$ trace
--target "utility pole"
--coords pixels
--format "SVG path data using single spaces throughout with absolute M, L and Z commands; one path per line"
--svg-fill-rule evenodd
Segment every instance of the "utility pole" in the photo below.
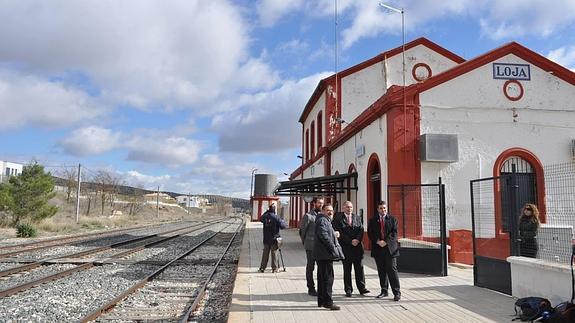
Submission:
M 160 191 L 160 187 L 158 184 L 157 193 L 156 203 L 157 209 L 157 218 L 159 218 L 159 197 Z
M 76 209 L 76 223 L 79 223 L 80 202 L 80 198 L 81 180 L 81 165 L 79 162 L 78 166 L 77 183 L 77 190 Z

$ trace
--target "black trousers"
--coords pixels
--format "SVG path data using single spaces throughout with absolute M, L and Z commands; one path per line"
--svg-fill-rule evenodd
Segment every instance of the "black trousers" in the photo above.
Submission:
M 333 304 L 332 293 L 332 289 L 334 280 L 333 261 L 329 260 L 317 260 L 318 268 L 317 274 L 317 278 L 318 306 L 330 306 Z
M 351 275 L 352 265 L 354 269 L 356 286 L 360 292 L 366 290 L 365 283 L 365 279 L 364 270 L 362 262 L 362 256 L 345 255 L 345 259 L 342 261 L 343 265 L 344 285 L 344 289 L 346 293 L 352 293 L 353 291 Z
M 401 295 L 399 279 L 397 267 L 397 258 L 392 257 L 387 248 L 384 248 L 382 253 L 381 253 L 375 257 L 375 260 L 379 277 L 381 290 L 382 292 L 388 290 L 388 282 L 391 288 L 394 295 Z
M 308 290 L 313 290 L 315 289 L 315 285 L 313 276 L 313 272 L 315 267 L 315 261 L 313 257 L 313 251 L 311 250 L 306 250 L 306 256 L 307 260 L 306 269 L 306 277 Z
M 520 243 L 520 256 L 535 258 L 536 258 L 538 250 L 538 247 L 536 239 L 523 239 Z

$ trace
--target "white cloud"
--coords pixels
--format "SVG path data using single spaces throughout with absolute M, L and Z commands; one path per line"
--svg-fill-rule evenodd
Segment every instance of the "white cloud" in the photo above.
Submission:
M 292 0 L 288 1 L 276 0 L 260 0 L 257 4 L 257 11 L 261 21 L 262 25 L 269 27 L 276 23 L 284 16 L 295 11 L 299 8 L 305 3 L 304 0 Z
M 276 51 L 280 52 L 284 54 L 297 54 L 302 52 L 306 52 L 309 48 L 309 44 L 305 41 L 303 41 L 299 39 L 292 39 L 292 40 L 285 42 L 281 43 L 276 47 Z
M 128 183 L 136 187 L 151 188 L 167 183 L 173 178 L 169 175 L 163 175 L 157 176 L 147 175 L 135 170 L 131 170 L 124 173 L 120 173 L 126 181 Z
M 167 5 L 165 1 L 155 0 L 146 1 L 132 0 L 121 1 L 105 0 L 65 1 L 50 5 L 41 0 L 23 0 L 3 3 L 0 13 L 0 61 L 10 62 L 32 72 L 47 75 L 62 75 L 70 71 L 81 71 L 91 83 L 101 91 L 102 98 L 115 103 L 124 103 L 147 108 L 159 106 L 186 107 L 197 107 L 214 101 L 230 92 L 258 87 L 268 88 L 278 78 L 262 58 L 251 58 L 249 54 L 249 25 L 240 14 L 241 10 L 230 1 L 173 0 Z M 261 73 L 266 75 L 255 77 L 253 82 L 235 82 L 238 74 Z
M 559 0 L 551 2 L 543 0 L 519 0 L 499 1 L 491 0 L 486 2 L 483 8 L 483 15 L 480 19 L 480 25 L 485 36 L 494 39 L 506 39 L 515 38 L 528 35 L 533 35 L 541 37 L 547 37 L 561 29 L 575 22 L 575 2 L 571 0 Z
M 300 127 L 298 123 L 298 118 L 320 79 L 327 77 L 330 73 L 322 73 L 307 77 L 298 81 L 287 81 L 279 88 L 272 91 L 240 96 L 234 103 L 242 109 L 232 112 L 218 115 L 213 118 L 212 125 L 219 135 L 219 146 L 221 151 L 228 152 L 270 152 L 298 146 L 300 142 Z
M 395 1 L 391 0 L 386 3 L 397 8 L 405 8 L 405 27 L 407 31 L 413 30 L 433 21 L 452 16 L 465 17 L 470 17 L 478 22 L 485 37 L 497 40 L 502 39 L 510 39 L 524 36 L 533 35 L 540 37 L 547 37 L 575 22 L 575 0 L 559 0 L 552 3 L 546 0 L 510 0 L 506 1 L 490 0 L 453 0 L 447 1 L 425 0 L 413 0 Z M 401 15 L 389 12 L 385 9 L 379 6 L 377 1 L 361 1 L 345 0 L 338 2 L 338 13 L 343 47 L 348 48 L 363 38 L 373 37 L 382 33 L 401 34 Z M 297 1 L 289 3 L 270 0 L 260 2 L 260 18 L 270 25 L 276 24 L 283 17 L 295 12 L 299 12 L 310 17 L 334 17 L 334 0 L 320 0 L 313 2 L 305 2 Z
M 181 137 L 167 137 L 163 138 L 151 137 L 141 137 L 137 136 L 128 139 L 125 145 L 128 150 L 128 160 L 165 165 L 176 166 L 190 164 L 196 161 L 201 147 L 200 142 Z
M 570 69 L 575 72 L 575 46 L 571 46 L 567 47 L 565 46 L 551 51 L 547 54 L 547 58 L 557 63 Z
M 93 98 L 81 91 L 58 82 L 52 82 L 39 77 L 0 70 L 0 130 L 12 129 L 29 125 L 37 127 L 52 128 L 70 125 L 79 122 L 92 119 L 105 113 L 107 109 Z
M 58 145 L 63 148 L 64 152 L 74 156 L 85 156 L 102 154 L 114 149 L 123 149 L 126 153 L 126 159 L 128 160 L 160 165 L 177 166 L 192 164 L 197 160 L 202 144 L 198 141 L 179 136 L 169 135 L 169 131 L 161 131 L 150 129 L 143 130 L 132 133 L 115 132 L 109 129 L 93 126 L 87 127 L 74 130 L 67 138 L 61 140 Z
M 66 153 L 76 156 L 83 156 L 100 154 L 119 147 L 120 143 L 121 135 L 120 133 L 116 133 L 111 130 L 94 126 L 74 130 L 71 134 L 60 142 L 60 145 Z

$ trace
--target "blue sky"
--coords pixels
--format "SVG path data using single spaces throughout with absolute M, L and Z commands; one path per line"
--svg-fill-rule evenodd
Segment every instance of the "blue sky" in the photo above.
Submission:
M 90 171 L 105 169 L 116 174 L 128 184 L 186 193 L 211 193 L 242 197 L 249 197 L 251 169 L 257 168 L 259 173 L 276 174 L 281 181 L 299 165 L 301 125 L 296 121 L 319 80 L 333 73 L 335 68 L 334 0 L 245 0 L 237 1 L 209 0 L 50 0 L 0 0 L 0 160 L 26 163 L 33 159 L 50 166 L 83 164 Z M 393 1 L 386 4 L 405 9 L 406 42 L 424 36 L 468 60 L 511 41 L 516 41 L 570 69 L 575 69 L 575 0 L 557 0 L 550 6 L 546 0 L 413 0 Z M 384 51 L 401 45 L 401 15 L 387 12 L 371 0 L 338 0 L 337 57 L 339 70 L 359 63 Z

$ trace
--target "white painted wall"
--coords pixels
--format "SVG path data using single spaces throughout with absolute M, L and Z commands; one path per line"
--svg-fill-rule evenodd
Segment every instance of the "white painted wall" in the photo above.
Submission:
M 358 215 L 360 209 L 364 209 L 364 221 L 367 221 L 367 169 L 369 158 L 372 153 L 376 153 L 381 163 L 381 190 L 383 199 L 387 194 L 387 168 L 386 164 L 387 156 L 387 124 L 385 115 L 374 121 L 357 134 L 348 140 L 332 152 L 331 174 L 335 174 L 336 170 L 341 174 L 347 173 L 349 165 L 353 163 L 356 167 L 358 174 L 358 178 L 357 205 L 355 205 L 355 211 Z M 365 145 L 365 154 L 359 158 L 355 156 L 356 147 L 361 145 Z M 364 223 L 364 227 L 367 228 L 367 223 Z
M 549 299 L 553 306 L 565 301 L 571 300 L 571 270 L 568 264 L 557 264 L 538 259 L 523 257 L 508 257 L 507 260 L 511 265 L 512 287 L 512 296 L 519 298 L 531 296 L 537 296 Z
M 402 63 L 403 59 L 401 53 L 387 59 L 387 63 L 379 62 L 341 79 L 342 107 L 342 117 L 345 121 L 350 122 L 358 116 L 368 107 L 383 95 L 391 85 L 403 85 Z M 421 44 L 405 51 L 406 69 L 406 85 L 412 84 L 417 82 L 412 75 L 412 68 L 418 63 L 424 63 L 430 66 L 433 75 L 437 74 L 450 68 L 458 64 Z M 345 128 L 346 124 L 342 124 L 342 128 Z
M 258 219 L 258 211 L 259 205 L 257 200 L 254 200 L 252 206 L 252 210 L 251 219 L 255 221 Z
M 520 81 L 525 90 L 523 98 L 517 101 L 510 101 L 504 96 L 502 88 L 505 80 L 492 79 L 492 67 L 491 63 L 435 87 L 420 94 L 421 114 L 421 134 L 430 133 L 457 134 L 459 143 L 459 161 L 455 163 L 441 163 L 421 162 L 422 183 L 435 183 L 440 175 L 446 185 L 447 229 L 471 229 L 469 180 L 493 176 L 493 166 L 496 159 L 504 150 L 515 147 L 521 147 L 534 153 L 544 165 L 571 161 L 570 150 L 570 142 L 575 136 L 575 87 L 531 64 L 531 81 Z M 495 61 L 501 63 L 530 64 L 512 54 Z M 484 223 L 478 236 L 491 237 L 494 233 L 494 223 Z
M 312 158 L 311 153 L 312 152 L 311 141 L 312 134 L 311 133 L 311 121 L 317 121 L 318 112 L 323 111 L 322 124 L 325 117 L 326 91 L 323 91 L 318 100 L 308 115 L 307 119 L 304 122 L 303 142 L 302 155 L 305 161 Z M 305 143 L 305 130 L 310 129 L 310 135 L 309 139 L 310 145 L 309 149 L 310 157 L 306 159 Z M 317 143 L 318 145 L 317 136 L 317 124 L 315 124 L 315 128 L 314 130 L 315 134 L 315 138 L 314 142 L 315 146 L 314 152 L 317 154 L 318 150 Z M 324 123 L 322 126 L 323 135 L 322 133 L 322 142 L 325 146 L 326 138 L 325 132 L 326 128 Z
M 307 178 L 324 176 L 325 174 L 325 164 L 324 166 L 325 161 L 325 157 L 321 157 L 315 162 L 304 170 L 303 173 L 303 178 Z
M 10 176 L 20 175 L 22 173 L 23 167 L 24 165 L 17 163 L 10 162 L 6 161 L 0 161 L 0 183 L 7 181 Z M 7 169 L 9 169 L 9 171 L 7 174 Z

